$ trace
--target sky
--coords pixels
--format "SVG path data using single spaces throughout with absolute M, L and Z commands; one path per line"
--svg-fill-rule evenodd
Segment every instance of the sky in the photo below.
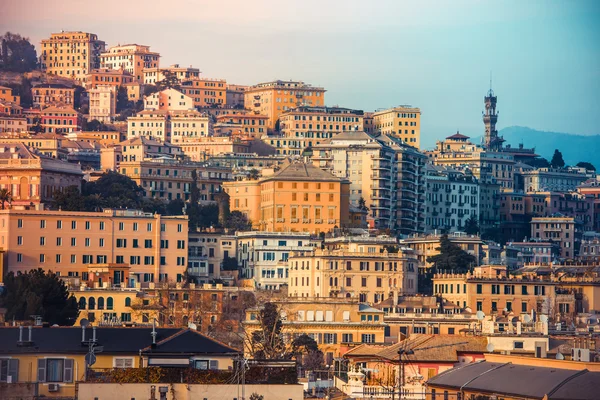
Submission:
M 206 77 L 226 79 L 230 83 L 251 84 L 278 79 L 299 80 L 326 88 L 326 104 L 370 111 L 406 103 L 422 110 L 421 128 L 422 141 L 427 147 L 458 130 L 471 137 L 483 134 L 481 117 L 484 96 L 489 88 L 491 74 L 500 112 L 498 128 L 517 125 L 540 130 L 588 135 L 600 132 L 600 1 L 482 0 L 370 0 L 253 0 L 164 0 L 0 0 L 0 31 L 11 31 L 27 37 L 38 47 L 40 40 L 59 30 L 93 32 L 109 46 L 130 43 L 146 44 L 161 54 L 161 66 L 177 64 L 198 67 Z

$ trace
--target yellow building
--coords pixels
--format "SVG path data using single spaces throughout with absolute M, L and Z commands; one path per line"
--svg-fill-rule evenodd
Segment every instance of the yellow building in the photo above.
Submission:
M 0 86 L 0 101 L 3 101 L 15 103 L 20 106 L 20 96 L 13 95 L 12 90 L 13 89 L 8 87 L 2 86 Z
M 260 139 L 262 136 L 267 134 L 266 122 L 268 118 L 262 115 L 246 113 L 248 114 L 225 114 L 217 117 L 217 122 L 214 126 L 214 132 L 215 136 L 244 137 L 254 139 Z
M 126 71 L 134 77 L 138 82 L 143 82 L 143 70 L 147 68 L 158 68 L 160 55 L 159 53 L 150 51 L 150 46 L 134 44 L 127 44 L 110 47 L 107 52 L 101 54 L 100 57 L 102 68 L 106 68 L 116 70 L 120 69 Z
M 376 112 L 373 115 L 373 123 L 375 128 L 375 132 L 392 135 L 401 139 L 406 143 L 420 149 L 420 121 L 421 113 L 420 109 L 408 106 L 400 106 Z
M 417 290 L 417 261 L 410 250 L 399 249 L 397 253 L 388 253 L 387 249 L 382 252 L 372 252 L 368 247 L 362 251 L 326 250 L 316 250 L 312 252 L 297 252 L 289 255 L 289 269 L 288 294 L 293 297 L 346 297 L 357 298 L 360 302 L 379 303 L 390 297 L 406 294 L 415 294 Z
M 268 129 L 272 130 L 276 128 L 276 124 L 283 112 L 301 106 L 314 106 L 316 107 L 325 105 L 325 89 L 321 87 L 315 87 L 299 81 L 286 81 L 279 80 L 275 81 L 257 84 L 246 89 L 244 93 L 244 102 L 245 108 L 269 117 L 267 124 Z
M 194 107 L 204 107 L 225 106 L 227 103 L 227 82 L 223 79 L 196 78 L 187 81 L 183 81 L 180 88 L 181 92 L 192 98 Z
M 53 105 L 67 105 L 73 107 L 75 89 L 61 84 L 42 84 L 34 86 L 31 90 L 33 99 L 33 106 L 41 109 Z
M 98 39 L 97 35 L 84 32 L 61 32 L 51 34 L 50 38 L 41 41 L 40 55 L 41 69 L 47 73 L 75 79 L 83 82 L 87 74 L 93 69 L 100 68 L 100 54 L 105 50 L 105 42 Z
M 360 303 L 355 299 L 292 298 L 275 301 L 281 312 L 283 323 L 283 335 L 285 343 L 289 345 L 298 336 L 306 334 L 315 340 L 324 354 L 326 365 L 333 365 L 333 359 L 341 356 L 350 349 L 359 344 L 366 343 L 384 343 L 386 325 L 383 321 L 383 312 Z M 244 325 L 249 339 L 253 332 L 260 328 L 260 307 L 247 310 Z M 252 353 L 252 343 L 246 340 L 246 353 Z
M 229 182 L 223 185 L 230 198 L 230 209 L 251 213 L 247 215 L 255 227 L 262 231 L 273 232 L 308 232 L 316 234 L 345 226 L 349 223 L 349 197 L 348 188 L 349 184 L 346 180 L 338 178 L 312 165 L 297 162 L 289 164 L 273 175 L 258 180 Z M 260 214 L 256 215 L 256 210 L 260 210 Z
M 206 136 L 208 137 L 198 137 L 194 139 L 180 142 L 176 145 L 180 146 L 186 157 L 193 161 L 199 162 L 208 161 L 213 157 L 219 155 L 249 153 L 249 143 L 238 138 L 218 137 Z

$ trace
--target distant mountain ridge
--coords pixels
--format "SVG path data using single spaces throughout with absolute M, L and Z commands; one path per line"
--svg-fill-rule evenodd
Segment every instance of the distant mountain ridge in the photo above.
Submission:
M 513 147 L 517 147 L 521 143 L 527 148 L 534 147 L 538 155 L 545 158 L 550 161 L 555 149 L 559 149 L 563 156 L 565 163 L 569 165 L 574 165 L 581 161 L 585 161 L 590 162 L 600 169 L 600 135 L 580 135 L 564 133 L 539 131 L 531 128 L 518 126 L 512 126 L 501 129 L 498 134 L 506 140 L 505 144 L 509 144 Z M 473 143 L 480 143 L 481 137 L 471 139 Z

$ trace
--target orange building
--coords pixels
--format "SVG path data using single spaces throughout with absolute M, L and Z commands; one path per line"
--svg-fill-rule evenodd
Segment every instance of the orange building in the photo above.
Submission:
M 236 138 L 220 137 L 199 137 L 192 140 L 184 141 L 178 144 L 181 148 L 185 156 L 189 157 L 191 161 L 205 161 L 209 158 L 220 154 L 235 153 L 249 153 L 249 144 Z
M 15 103 L 20 106 L 20 96 L 13 95 L 12 90 L 12 88 L 1 86 L 0 87 L 0 101 L 3 101 Z
M 251 138 L 259 138 L 267 134 L 267 130 L 266 125 L 268 117 L 258 114 L 228 114 L 217 116 L 217 122 L 214 126 L 215 134 L 217 136 L 235 136 L 239 135 Z
M 337 227 L 347 226 L 349 222 L 349 181 L 339 178 L 310 164 L 298 163 L 291 163 L 273 175 L 257 180 L 228 182 L 223 184 L 224 190 L 230 195 L 230 209 L 247 213 L 254 227 L 262 231 L 273 232 L 309 232 L 315 234 L 323 232 L 328 232 Z
M 326 90 L 321 87 L 316 87 L 297 81 L 285 81 L 277 80 L 277 81 L 262 83 L 249 87 L 244 93 L 244 102 L 245 108 L 269 117 L 267 124 L 268 130 L 274 130 L 282 112 L 301 106 L 324 106 L 325 102 L 324 95 Z
M 376 132 L 392 135 L 401 139 L 406 143 L 416 148 L 420 148 L 420 121 L 421 113 L 420 109 L 409 106 L 400 106 L 376 112 L 373 115 L 373 124 Z
M 105 68 L 101 69 L 92 69 L 89 74 L 86 75 L 85 80 L 85 89 L 95 89 L 99 85 L 105 85 L 118 87 L 134 82 L 134 77 L 130 73 L 121 69 L 110 69 Z
M 196 107 L 214 106 L 216 105 L 223 106 L 227 104 L 227 81 L 222 79 L 199 78 L 183 82 L 180 89 L 182 93 L 186 94 L 193 99 L 194 105 Z
M 75 89 L 61 84 L 40 84 L 42 85 L 37 85 L 32 88 L 33 106 L 42 109 L 51 105 L 59 104 L 71 106 L 72 107 L 74 103 L 74 97 Z

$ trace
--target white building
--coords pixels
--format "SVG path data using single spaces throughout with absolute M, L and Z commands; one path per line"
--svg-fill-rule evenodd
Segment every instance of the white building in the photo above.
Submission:
M 108 49 L 108 51 L 100 55 L 100 59 L 102 67 L 116 70 L 121 69 L 130 73 L 138 82 L 142 82 L 143 78 L 143 70 L 147 68 L 159 68 L 159 62 L 160 54 L 155 52 L 150 52 L 150 46 L 133 44 L 114 46 Z
M 93 89 L 88 89 L 89 97 L 89 114 L 88 121 L 97 120 L 104 123 L 111 123 L 116 113 L 116 89 L 114 86 L 100 85 Z
M 157 92 L 156 92 L 144 97 L 144 109 L 147 110 L 183 111 L 191 110 L 195 110 L 194 103 L 192 98 L 174 89 L 170 88 Z
M 237 246 L 237 255 L 238 263 L 241 267 L 242 278 L 254 279 L 257 289 L 276 290 L 282 285 L 287 284 L 289 275 L 288 258 L 291 252 L 301 252 L 312 251 L 321 246 L 321 240 L 313 238 L 307 233 L 279 232 L 259 232 L 254 231 L 250 232 L 236 232 Z
M 199 284 L 208 283 L 215 279 L 220 279 L 227 280 L 227 277 L 222 274 L 223 268 L 223 261 L 227 259 L 236 257 L 236 237 L 232 235 L 226 235 L 222 233 L 212 232 L 190 232 L 188 242 L 188 276 Z

